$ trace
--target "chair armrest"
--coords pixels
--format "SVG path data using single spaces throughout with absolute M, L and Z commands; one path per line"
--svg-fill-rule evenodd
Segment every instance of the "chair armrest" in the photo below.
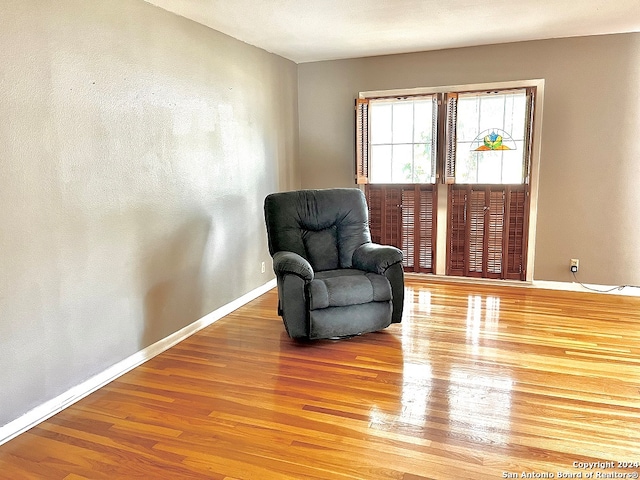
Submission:
M 279 278 L 287 274 L 293 274 L 299 276 L 306 282 L 310 282 L 314 277 L 314 272 L 309 262 L 301 256 L 295 253 L 287 251 L 278 251 L 273 256 L 273 268 L 275 273 Z
M 389 267 L 390 267 L 403 261 L 403 255 L 402 251 L 395 247 L 387 245 L 381 245 L 373 243 L 365 243 L 356 249 L 353 255 L 353 266 L 357 269 L 380 274 L 384 274 Z

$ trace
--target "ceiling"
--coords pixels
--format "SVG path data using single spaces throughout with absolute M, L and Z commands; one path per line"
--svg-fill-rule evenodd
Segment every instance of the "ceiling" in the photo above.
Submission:
M 297 63 L 410 52 L 541 39 L 632 32 L 640 32 L 640 0 L 146 0 L 147 2 L 243 41 L 289 59 Z

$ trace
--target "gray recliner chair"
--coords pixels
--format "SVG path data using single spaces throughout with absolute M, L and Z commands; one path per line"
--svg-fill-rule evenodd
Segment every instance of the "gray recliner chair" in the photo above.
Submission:
M 401 249 L 372 243 L 368 223 L 368 211 L 364 195 L 358 188 L 337 188 L 339 189 L 305 190 L 270 194 L 265 198 L 264 209 L 269 247 L 278 288 L 278 312 L 290 337 L 297 339 L 314 339 L 344 337 L 380 330 L 401 321 L 404 297 L 404 279 Z

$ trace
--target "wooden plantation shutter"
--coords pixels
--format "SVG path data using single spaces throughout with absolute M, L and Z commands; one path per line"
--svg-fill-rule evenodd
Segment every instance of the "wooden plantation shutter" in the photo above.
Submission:
M 400 248 L 403 250 L 404 259 L 403 260 L 403 266 L 408 270 L 414 271 L 414 267 L 420 261 L 415 257 L 418 252 L 415 241 L 416 227 L 419 227 L 419 223 L 415 217 L 418 211 L 416 204 L 417 197 L 415 188 L 402 188 L 402 195 L 401 211 L 402 217 L 402 240 Z
M 391 245 L 400 248 L 401 242 L 402 228 L 401 209 L 402 188 L 398 186 L 389 186 L 383 185 L 367 184 L 365 188 L 365 192 L 369 213 L 369 225 L 372 241 L 375 243 Z
M 487 191 L 488 209 L 485 216 L 488 217 L 485 230 L 485 258 L 483 264 L 483 270 L 487 276 L 498 278 L 504 278 L 502 274 L 504 270 L 503 254 L 505 251 L 506 242 L 504 242 L 505 224 L 505 190 L 501 188 L 497 190 L 491 188 Z
M 444 145 L 445 131 L 445 117 L 440 113 L 441 109 L 443 94 L 434 94 L 432 97 L 432 142 L 432 170 L 435 174 L 434 182 L 437 183 L 443 178 L 442 171 L 444 162 L 441 160 L 443 158 L 443 152 L 439 145 Z
M 486 258 L 484 254 L 484 247 L 486 244 L 484 240 L 485 230 L 485 223 L 486 201 L 485 190 L 468 189 L 467 224 L 468 238 L 469 242 L 468 249 L 468 255 L 466 268 L 468 276 L 480 276 L 483 272 L 483 260 Z
M 450 185 L 448 197 L 448 239 L 447 262 L 447 275 L 462 276 L 466 275 L 466 252 L 467 238 L 466 227 L 467 191 L 463 188 L 455 188 Z
M 530 182 L 530 171 L 533 134 L 533 120 L 535 100 L 535 95 L 536 91 L 535 87 L 530 87 L 526 89 L 527 93 L 525 135 L 525 143 L 524 147 L 525 151 L 525 159 L 523 163 L 523 175 L 524 183 L 529 184 Z
M 514 185 L 507 186 L 505 208 L 506 217 L 505 222 L 506 249 L 505 254 L 505 271 L 504 278 L 519 280 L 525 280 L 526 276 L 526 271 L 525 267 L 526 263 L 527 242 L 528 220 L 529 202 L 528 185 Z
M 369 209 L 370 229 L 373 242 L 392 245 L 402 250 L 404 256 L 403 265 L 406 271 L 426 273 L 433 273 L 435 255 L 434 250 L 435 226 L 435 187 L 430 184 L 418 184 L 384 185 L 368 184 L 365 189 Z
M 395 246 L 401 249 L 402 221 L 401 215 L 402 187 L 388 186 L 383 191 L 383 202 L 384 207 L 383 214 L 382 243 Z
M 449 201 L 448 219 L 449 241 L 447 256 L 447 275 L 521 280 L 525 279 L 525 260 L 526 245 L 524 233 L 526 231 L 527 189 L 526 185 L 458 185 L 449 186 Z
M 445 164 L 444 171 L 445 183 L 450 184 L 455 183 L 456 146 L 457 112 L 457 107 L 458 93 L 446 93 L 446 115 L 445 138 L 446 147 L 445 154 Z
M 368 184 L 370 171 L 369 166 L 369 99 L 356 99 L 356 164 L 355 168 L 356 174 L 356 184 Z
M 384 204 L 383 200 L 384 192 L 381 188 L 370 188 L 373 186 L 368 184 L 365 188 L 365 193 L 367 202 L 369 217 L 369 226 L 372 242 L 382 244 L 383 227 L 382 226 L 384 215 L 383 217 Z
M 433 273 L 435 270 L 435 246 L 436 233 L 437 189 L 435 185 L 416 185 L 416 191 L 419 192 L 418 199 L 418 210 L 415 217 L 417 220 L 417 236 L 415 242 L 417 246 L 416 252 L 417 256 L 415 262 L 414 271 L 422 273 Z

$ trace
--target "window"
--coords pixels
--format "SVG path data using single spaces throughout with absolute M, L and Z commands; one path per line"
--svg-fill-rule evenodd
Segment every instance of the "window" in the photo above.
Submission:
M 357 100 L 356 182 L 364 185 L 370 208 L 370 224 L 374 241 L 393 244 L 404 251 L 404 266 L 408 271 L 436 273 L 436 246 L 441 238 L 441 248 L 446 248 L 446 268 L 440 268 L 441 274 L 524 280 L 526 276 L 527 245 L 529 222 L 529 183 L 535 86 L 504 89 L 461 89 L 414 95 L 396 95 L 386 92 Z M 446 237 L 437 235 L 437 222 L 446 224 Z M 445 183 L 447 187 L 437 188 L 437 183 Z
M 438 108 L 433 95 L 425 97 L 413 97 L 398 99 L 375 99 L 369 103 L 370 127 L 370 159 L 371 183 L 435 183 L 436 153 L 433 139 L 434 127 L 434 115 Z
M 529 137 L 531 131 L 533 87 L 508 90 L 436 93 L 429 95 L 359 99 L 357 105 L 357 184 L 435 183 L 441 177 L 447 183 L 478 184 L 526 184 L 530 158 Z
M 525 153 L 527 93 L 524 89 L 515 92 L 471 94 L 459 95 L 457 100 L 456 161 L 455 183 L 514 184 L 522 184 L 524 180 L 524 165 L 527 159 Z

